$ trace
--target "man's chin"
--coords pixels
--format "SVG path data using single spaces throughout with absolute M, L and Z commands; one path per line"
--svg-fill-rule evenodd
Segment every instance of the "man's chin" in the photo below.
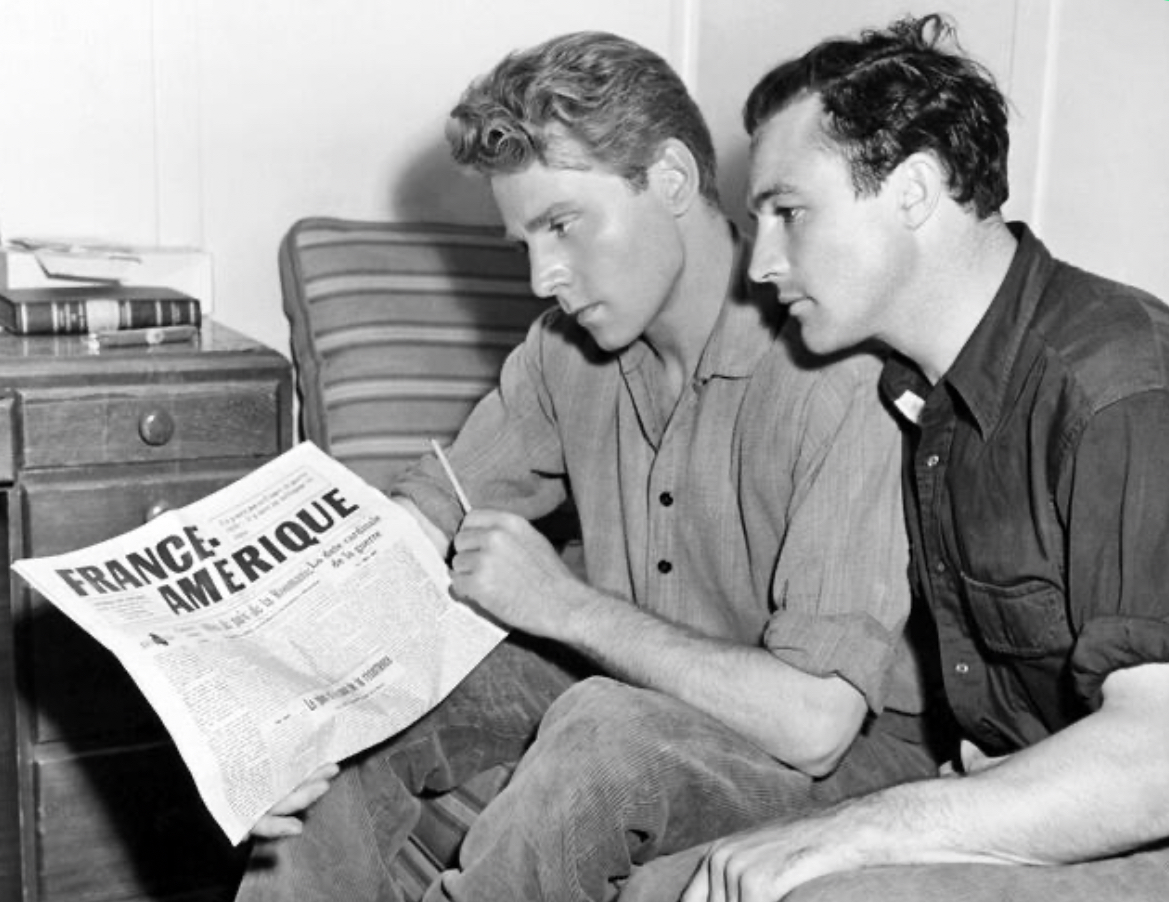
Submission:
M 611 329 L 605 329 L 598 326 L 590 327 L 581 323 L 581 325 L 590 336 L 597 347 L 607 353 L 618 353 L 633 344 L 640 337 L 636 336 L 629 337 L 621 334 Z
M 615 340 L 610 337 L 590 333 L 594 343 L 600 350 L 609 354 L 616 354 L 633 344 L 634 340 L 624 342 Z
M 847 344 L 830 331 L 810 323 L 799 317 L 795 317 L 799 327 L 800 338 L 802 343 L 808 351 L 821 356 L 834 354 L 846 348 Z

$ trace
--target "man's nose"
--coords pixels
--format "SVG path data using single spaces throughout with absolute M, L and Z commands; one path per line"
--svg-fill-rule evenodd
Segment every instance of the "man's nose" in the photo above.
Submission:
M 563 261 L 543 255 L 537 255 L 530 251 L 531 285 L 534 294 L 540 297 L 553 297 L 565 286 L 570 282 L 571 275 L 568 267 Z
M 752 281 L 763 283 L 773 283 L 787 275 L 789 268 L 785 242 L 781 229 L 762 225 L 756 233 L 748 274 Z

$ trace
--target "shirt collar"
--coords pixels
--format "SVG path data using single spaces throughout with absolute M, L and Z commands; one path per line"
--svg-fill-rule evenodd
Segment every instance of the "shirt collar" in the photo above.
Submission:
M 785 312 L 770 286 L 752 283 L 748 276 L 748 268 L 751 257 L 751 244 L 732 223 L 728 222 L 734 241 L 734 259 L 730 278 L 722 307 L 696 368 L 695 380 L 705 382 L 714 377 L 735 379 L 750 376 L 758 363 L 773 343 L 785 318 Z M 627 374 L 637 369 L 650 351 L 645 342 L 639 340 L 620 353 L 621 368 Z M 761 329 L 760 324 L 766 324 L 769 328 Z
M 1009 227 L 1019 241 L 1012 262 L 991 304 L 950 368 L 939 383 L 948 385 L 968 408 L 984 439 L 995 428 L 1003 408 L 1010 378 L 1039 301 L 1055 267 L 1055 261 L 1045 247 L 1023 223 L 1010 223 Z M 923 399 L 930 394 L 931 388 L 916 366 L 897 354 L 891 357 L 881 378 L 882 393 L 911 421 L 916 421 L 915 410 L 921 407 L 913 398 Z

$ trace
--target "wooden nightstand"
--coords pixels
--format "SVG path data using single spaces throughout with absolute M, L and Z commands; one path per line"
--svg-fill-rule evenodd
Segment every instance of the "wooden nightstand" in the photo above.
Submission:
M 206 323 L 197 342 L 131 349 L 90 350 L 79 336 L 23 337 L 0 333 L 0 512 L 3 518 L 0 623 L 0 899 L 99 899 L 231 897 L 242 865 L 243 849 L 233 850 L 198 798 L 194 784 L 150 707 L 114 658 L 10 571 L 12 559 L 69 551 L 127 531 L 166 508 L 183 506 L 234 480 L 290 447 L 293 432 L 291 370 L 283 356 L 217 324 Z

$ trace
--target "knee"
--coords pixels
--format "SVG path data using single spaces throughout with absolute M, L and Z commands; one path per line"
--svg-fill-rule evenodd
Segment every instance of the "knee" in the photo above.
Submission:
M 618 731 L 615 727 L 617 720 L 621 719 L 623 701 L 627 701 L 631 688 L 609 678 L 592 677 L 577 684 L 564 693 L 549 709 L 539 727 L 535 743 L 529 752 L 528 759 L 534 754 L 557 752 L 556 759 L 567 759 L 578 765 L 584 759 L 604 758 L 608 756 Z
M 566 720 L 579 721 L 609 722 L 614 715 L 619 714 L 622 704 L 638 693 L 637 689 L 613 679 L 600 676 L 593 676 L 578 682 L 563 693 L 549 708 L 542 723 L 542 729 Z
M 693 721 L 696 712 L 660 692 L 630 686 L 608 678 L 593 677 L 579 683 L 564 694 L 547 713 L 528 757 L 555 764 L 581 778 L 619 778 L 624 781 L 632 780 L 646 770 L 659 768 L 664 758 L 678 756 L 680 749 L 678 731 Z
M 549 710 L 541 725 L 538 737 L 544 740 L 562 735 L 589 748 L 580 750 L 583 755 L 592 751 L 603 754 L 612 746 L 627 754 L 631 745 L 651 743 L 653 738 L 669 733 L 669 726 L 681 724 L 694 717 L 696 711 L 678 712 L 686 705 L 660 692 L 631 686 L 609 678 L 593 677 L 579 683 L 564 694 Z

